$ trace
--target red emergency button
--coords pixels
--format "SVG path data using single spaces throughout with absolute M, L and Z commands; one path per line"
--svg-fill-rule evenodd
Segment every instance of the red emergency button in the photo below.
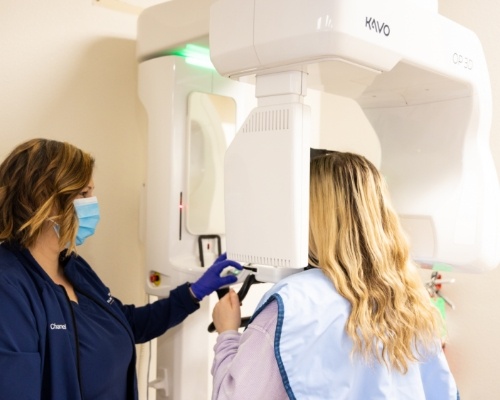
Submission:
M 159 273 L 155 272 L 151 272 L 149 279 L 151 283 L 155 285 L 155 286 L 159 286 L 160 284 L 161 278 Z

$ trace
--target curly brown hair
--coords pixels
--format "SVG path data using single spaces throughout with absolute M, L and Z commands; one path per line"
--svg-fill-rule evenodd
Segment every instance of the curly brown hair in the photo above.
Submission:
M 75 251 L 75 238 L 78 227 L 78 222 L 72 202 L 91 180 L 93 172 L 94 160 L 89 154 L 66 142 L 38 138 L 30 140 L 19 145 L 10 153 L 0 166 L 0 241 L 9 241 L 16 242 L 27 248 L 33 246 L 44 228 L 44 224 L 50 221 L 59 225 L 59 243 L 62 248 L 69 245 L 69 251 Z

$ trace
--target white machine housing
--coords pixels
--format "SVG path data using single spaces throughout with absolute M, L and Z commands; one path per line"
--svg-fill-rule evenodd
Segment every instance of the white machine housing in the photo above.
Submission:
M 308 189 L 308 181 L 304 181 L 304 154 L 297 151 L 290 154 L 285 143 L 300 142 L 299 136 L 308 132 L 301 122 L 301 112 L 289 114 L 292 128 L 288 140 L 281 143 L 284 151 L 262 151 L 274 145 L 276 129 L 267 125 L 253 130 L 248 125 L 260 115 L 268 113 L 269 105 L 285 108 L 298 103 L 297 98 L 286 98 L 293 90 L 283 91 L 283 85 L 271 82 L 291 78 L 291 71 L 308 74 L 308 87 L 351 98 L 357 101 L 379 137 L 382 151 L 381 170 L 388 183 L 394 205 L 410 240 L 413 258 L 434 268 L 471 272 L 482 272 L 497 267 L 500 261 L 500 197 L 498 181 L 489 146 L 489 136 L 492 110 L 489 76 L 481 44 L 474 33 L 438 14 L 436 1 L 390 0 L 219 0 L 211 6 L 210 45 L 212 63 L 222 75 L 235 79 L 256 74 L 256 94 L 267 91 L 227 151 L 225 168 L 227 256 L 243 261 L 266 260 L 271 268 L 282 267 L 301 268 L 307 264 L 307 226 L 308 204 L 300 198 Z M 269 166 L 287 165 L 289 173 L 279 172 L 284 182 L 301 182 L 302 188 L 294 191 L 284 190 L 278 185 L 272 188 L 266 183 L 270 176 L 277 182 L 277 176 Z M 259 195 L 273 202 L 255 200 Z M 248 229 L 247 222 L 262 229 Z
M 309 109 L 302 103 L 308 87 L 355 99 L 378 134 L 382 148 L 382 172 L 386 176 L 395 205 L 411 241 L 413 255 L 420 261 L 435 267 L 443 263 L 459 270 L 478 272 L 496 267 L 499 257 L 499 188 L 488 144 L 491 115 L 491 97 L 488 74 L 481 46 L 475 34 L 437 14 L 436 1 L 340 0 L 222 0 L 212 6 L 209 41 L 210 0 L 175 0 L 145 9 L 138 19 L 137 54 L 139 65 L 139 94 L 148 116 L 148 167 L 146 187 L 146 292 L 162 297 L 179 284 L 197 279 L 203 272 L 196 229 L 187 226 L 186 216 L 191 205 L 186 202 L 189 185 L 189 97 L 194 91 L 231 97 L 236 101 L 236 126 L 241 128 L 226 154 L 225 188 L 234 191 L 225 198 L 225 229 L 219 229 L 222 252 L 227 248 L 229 257 L 256 264 L 257 279 L 271 282 L 304 266 L 307 261 Z M 201 303 L 201 310 L 158 339 L 156 380 L 150 385 L 157 389 L 157 399 L 185 400 L 210 398 L 210 364 L 214 337 L 206 333 L 214 297 Z M 212 61 L 220 73 L 191 65 L 177 52 L 188 43 L 203 45 L 210 43 Z M 206 266 L 218 255 L 213 242 L 205 255 Z M 256 86 L 241 82 L 254 74 Z M 243 307 L 253 304 L 249 298 Z
M 139 96 L 147 114 L 148 134 L 147 179 L 145 186 L 146 210 L 146 265 L 145 290 L 151 295 L 165 297 L 178 285 L 198 279 L 225 247 L 224 221 L 215 223 L 210 219 L 224 207 L 219 207 L 223 194 L 223 167 L 222 159 L 226 148 L 224 132 L 211 132 L 221 129 L 221 121 L 214 121 L 218 116 L 210 112 L 210 104 L 204 96 L 193 97 L 194 93 L 221 96 L 236 103 L 234 134 L 256 103 L 253 86 L 223 77 L 214 70 L 194 64 L 182 52 L 187 44 L 208 47 L 209 2 L 182 0 L 157 5 L 144 10 L 138 19 L 137 54 L 139 65 Z M 200 303 L 201 309 L 178 326 L 170 330 L 157 341 L 156 368 L 152 368 L 150 387 L 155 388 L 156 399 L 208 399 L 211 391 L 210 369 L 214 336 L 206 332 L 211 319 L 211 308 L 216 300 L 214 295 Z M 190 224 L 190 217 L 201 213 L 210 214 L 209 224 L 213 230 L 204 233 L 203 226 Z M 193 117 L 190 107 L 194 102 L 197 108 L 205 108 L 207 113 Z M 192 197 L 192 176 L 202 196 Z M 197 143 L 193 147 L 193 131 L 195 127 L 199 130 Z M 216 141 L 206 141 L 205 137 L 215 133 Z M 199 236 L 203 237 L 204 248 L 199 247 Z M 194 6 L 201 12 L 193 13 Z

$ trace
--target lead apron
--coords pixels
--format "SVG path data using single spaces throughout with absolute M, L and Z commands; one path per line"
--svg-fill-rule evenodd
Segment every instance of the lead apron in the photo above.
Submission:
M 396 371 L 388 370 L 385 366 L 375 362 L 368 364 L 358 356 L 351 356 L 353 345 L 352 341 L 345 332 L 345 325 L 351 310 L 349 302 L 338 293 L 330 280 L 325 277 L 321 270 L 316 268 L 292 275 L 279 282 L 264 295 L 253 318 L 271 301 L 275 300 L 278 304 L 278 317 L 274 344 L 275 354 L 285 388 L 290 399 L 311 400 L 375 400 L 379 399 L 410 400 L 434 400 L 457 399 L 457 389 L 443 354 L 438 345 L 437 355 L 420 364 L 416 363 L 410 364 L 408 372 L 404 375 Z

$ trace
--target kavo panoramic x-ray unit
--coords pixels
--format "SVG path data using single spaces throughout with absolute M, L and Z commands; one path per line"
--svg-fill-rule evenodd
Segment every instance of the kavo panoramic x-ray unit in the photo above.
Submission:
M 222 75 L 234 78 L 251 74 L 256 75 L 256 94 L 260 105 L 252 112 L 226 154 L 226 228 L 228 256 L 245 262 L 283 267 L 302 267 L 307 264 L 308 125 L 303 123 L 307 112 L 301 103 L 307 76 L 308 86 L 355 99 L 359 104 L 379 137 L 382 150 L 381 171 L 386 177 L 395 207 L 410 238 L 413 257 L 422 263 L 436 267 L 464 271 L 485 271 L 498 266 L 500 251 L 500 201 L 497 178 L 489 148 L 491 101 L 489 77 L 480 43 L 472 32 L 438 14 L 437 2 L 408 0 L 361 1 L 321 0 L 312 2 L 304 0 L 220 0 L 213 5 L 210 28 L 211 60 Z
M 437 0 L 221 0 L 213 4 L 208 18 L 211 0 L 178 0 L 152 7 L 140 14 L 138 30 L 139 92 L 149 119 L 147 201 L 147 292 L 164 297 L 175 285 L 196 279 L 221 251 L 252 268 L 258 280 L 272 282 L 307 265 L 310 108 L 302 103 L 308 87 L 356 100 L 380 139 L 382 154 L 381 170 L 388 183 L 392 199 L 410 241 L 414 259 L 435 268 L 479 273 L 496 267 L 500 260 L 500 198 L 498 182 L 489 147 L 491 100 L 489 77 L 480 42 L 473 32 L 437 14 Z M 185 399 L 209 397 L 210 346 L 205 328 L 210 319 L 209 305 L 202 301 L 202 309 L 158 341 L 158 398 Z M 201 61 L 194 46 L 208 45 L 215 71 L 190 64 L 190 59 Z M 256 85 L 241 82 L 252 76 Z M 225 205 L 222 210 L 222 186 Z

